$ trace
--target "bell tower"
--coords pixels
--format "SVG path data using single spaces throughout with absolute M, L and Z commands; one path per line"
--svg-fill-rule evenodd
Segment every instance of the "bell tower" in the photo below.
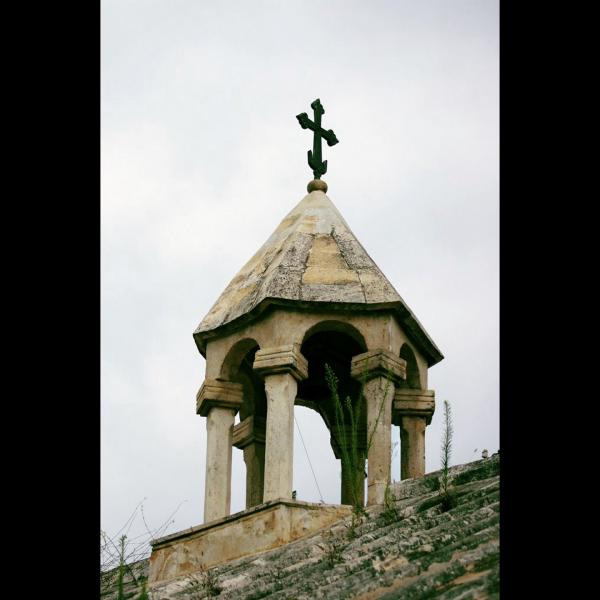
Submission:
M 353 507 L 383 503 L 391 475 L 391 426 L 401 427 L 401 479 L 425 474 L 425 429 L 435 410 L 434 392 L 427 387 L 428 369 L 444 357 L 401 297 L 369 256 L 327 194 L 327 184 L 320 178 L 327 170 L 327 161 L 322 159 L 321 139 L 333 146 L 339 142 L 334 132 L 321 127 L 324 107 L 318 99 L 313 102 L 314 121 L 305 112 L 296 117 L 302 127 L 314 131 L 313 149 L 308 151 L 308 162 L 315 178 L 308 184 L 308 194 L 288 213 L 270 237 L 235 276 L 193 333 L 197 348 L 206 361 L 205 379 L 196 396 L 196 413 L 205 419 L 207 438 L 203 524 L 153 541 L 148 580 L 152 588 L 225 562 L 274 548 L 321 530 L 351 515 Z M 329 505 L 306 502 L 292 497 L 294 413 L 296 404 L 316 410 L 328 427 L 332 450 L 341 463 L 341 504 Z M 246 467 L 246 509 L 231 516 L 232 451 L 242 450 Z
M 206 378 L 197 395 L 197 413 L 206 418 L 207 438 L 205 522 L 229 515 L 232 448 L 243 449 L 246 468 L 246 509 L 267 501 L 292 498 L 292 485 L 294 404 L 308 406 L 321 414 L 330 432 L 332 449 L 342 463 L 342 504 L 351 504 L 353 480 L 344 464 L 341 434 L 325 378 L 326 363 L 337 375 L 342 400 L 347 396 L 363 403 L 357 444 L 366 451 L 367 505 L 381 503 L 391 476 L 391 426 L 398 425 L 401 433 L 401 478 L 419 477 L 425 473 L 425 426 L 430 423 L 435 407 L 434 392 L 427 389 L 427 370 L 444 357 L 414 315 L 362 246 L 327 194 L 327 184 L 319 178 L 326 171 L 327 161 L 321 161 L 320 136 L 334 144 L 339 142 L 332 130 L 326 131 L 319 125 L 324 110 L 319 100 L 313 102 L 317 125 L 304 113 L 297 117 L 303 127 L 312 129 L 318 139 L 309 153 L 309 164 L 318 178 L 308 183 L 308 193 L 287 215 L 265 243 L 232 280 L 194 332 L 195 343 L 206 360 Z M 234 416 L 239 410 L 241 422 L 234 427 Z

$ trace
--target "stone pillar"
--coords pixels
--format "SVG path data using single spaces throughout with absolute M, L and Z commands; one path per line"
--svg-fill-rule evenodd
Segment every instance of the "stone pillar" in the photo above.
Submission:
M 256 416 L 249 416 L 233 428 L 233 446 L 243 450 L 246 467 L 246 509 L 261 504 L 263 500 L 264 486 L 265 452 L 265 418 Z
M 294 402 L 297 394 L 297 383 L 308 376 L 308 366 L 306 360 L 302 355 L 298 344 L 262 349 L 256 352 L 253 369 L 264 377 L 267 406 L 264 489 L 263 502 L 281 498 L 292 499 L 293 471 Z
M 433 390 L 403 389 L 396 391 L 393 406 L 393 423 L 400 426 L 401 448 L 401 480 L 423 476 L 425 472 L 425 431 L 426 425 L 430 424 L 435 408 L 435 394 Z
M 392 406 L 395 390 L 395 384 L 406 377 L 406 361 L 383 349 L 362 353 L 354 357 L 351 364 L 351 376 L 363 383 L 363 395 L 366 401 L 367 419 L 367 437 L 368 463 L 368 482 L 367 505 L 379 504 L 383 502 L 386 486 L 390 483 L 391 475 L 391 438 Z
M 196 413 L 207 418 L 207 443 L 205 485 L 204 523 L 230 515 L 231 481 L 232 435 L 235 415 L 241 405 L 243 397 L 242 385 L 227 381 L 206 379 L 202 385 L 197 395 Z

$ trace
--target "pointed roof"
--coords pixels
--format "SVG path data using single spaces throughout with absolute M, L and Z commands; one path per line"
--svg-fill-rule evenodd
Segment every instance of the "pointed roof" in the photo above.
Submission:
M 345 220 L 324 191 L 315 190 L 306 195 L 294 209 L 287 215 L 269 238 L 232 280 L 194 332 L 196 343 L 203 355 L 207 339 L 228 326 L 232 327 L 255 317 L 271 304 L 302 306 L 321 304 L 325 306 L 333 304 L 350 308 L 394 309 L 398 318 L 427 359 L 430 366 L 440 361 L 443 356 L 400 296 L 355 237 Z

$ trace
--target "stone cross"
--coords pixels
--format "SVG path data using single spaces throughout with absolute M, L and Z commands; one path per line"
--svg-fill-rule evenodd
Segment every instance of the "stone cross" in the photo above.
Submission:
M 303 129 L 309 128 L 314 132 L 313 143 L 313 150 L 308 150 L 308 163 L 313 172 L 315 179 L 318 179 L 327 172 L 327 161 L 322 161 L 321 142 L 321 137 L 327 141 L 328 146 L 332 146 L 338 143 L 338 141 L 333 130 L 324 130 L 321 126 L 321 118 L 325 111 L 319 99 L 317 99 L 310 105 L 314 112 L 314 122 L 309 119 L 307 113 L 302 113 L 296 116 L 300 124 Z

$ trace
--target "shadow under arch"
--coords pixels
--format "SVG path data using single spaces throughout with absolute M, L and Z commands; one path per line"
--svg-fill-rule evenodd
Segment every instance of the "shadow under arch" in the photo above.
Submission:
M 314 409 L 322 415 L 331 431 L 330 424 L 335 422 L 330 390 L 327 384 L 325 374 L 325 364 L 329 365 L 337 376 L 339 382 L 338 393 L 343 403 L 348 396 L 353 399 L 357 398 L 360 393 L 360 383 L 350 377 L 351 361 L 353 357 L 366 351 L 366 344 L 361 333 L 351 325 L 337 321 L 323 321 L 312 327 L 305 333 L 301 347 L 301 352 L 308 362 L 308 378 L 299 383 L 296 403 Z
M 410 346 L 405 342 L 401 347 L 399 356 L 406 361 L 406 380 L 401 380 L 397 387 L 401 389 L 421 389 L 420 375 L 419 370 L 414 352 Z
M 308 329 L 303 336 L 302 345 L 311 337 L 316 333 L 325 332 L 336 332 L 347 335 L 354 340 L 360 349 L 358 353 L 367 352 L 367 345 L 361 332 L 354 326 L 346 322 L 335 320 L 326 320 L 319 322 Z
M 248 337 L 235 343 L 228 352 L 221 366 L 220 377 L 226 380 L 243 384 L 243 401 L 239 413 L 239 419 L 243 420 L 250 416 L 266 417 L 266 398 L 263 380 L 253 371 L 253 364 L 256 353 L 260 348 L 256 340 Z
M 366 351 L 367 347 L 362 335 L 354 326 L 338 321 L 323 321 L 310 328 L 305 335 L 300 349 L 308 363 L 308 378 L 299 383 L 296 404 L 313 409 L 320 414 L 330 434 L 331 447 L 336 458 L 342 459 L 341 443 L 343 439 L 340 433 L 336 416 L 336 407 L 327 384 L 325 364 L 328 364 L 338 378 L 338 394 L 343 406 L 346 432 L 350 422 L 349 414 L 345 406 L 346 398 L 350 398 L 353 408 L 359 402 L 364 403 L 361 393 L 361 383 L 351 377 L 351 362 L 353 357 Z M 361 412 L 358 427 L 358 446 L 366 449 L 366 411 L 361 403 Z M 349 480 L 342 475 L 341 503 L 352 504 L 352 492 L 349 488 Z
M 263 379 L 254 371 L 253 366 L 256 352 L 261 348 L 254 338 L 245 338 L 235 343 L 228 352 L 221 366 L 220 377 L 226 380 L 242 384 L 243 388 L 243 399 L 239 411 L 239 422 L 233 429 L 233 445 L 243 451 L 243 459 L 246 467 L 245 490 L 245 505 L 246 509 L 259 504 L 263 502 L 265 457 L 264 431 L 267 413 L 267 404 L 264 383 Z M 252 440 L 244 439 L 247 434 L 241 433 L 236 443 L 236 430 L 243 433 L 250 422 Z M 248 419 L 245 424 L 241 423 Z

